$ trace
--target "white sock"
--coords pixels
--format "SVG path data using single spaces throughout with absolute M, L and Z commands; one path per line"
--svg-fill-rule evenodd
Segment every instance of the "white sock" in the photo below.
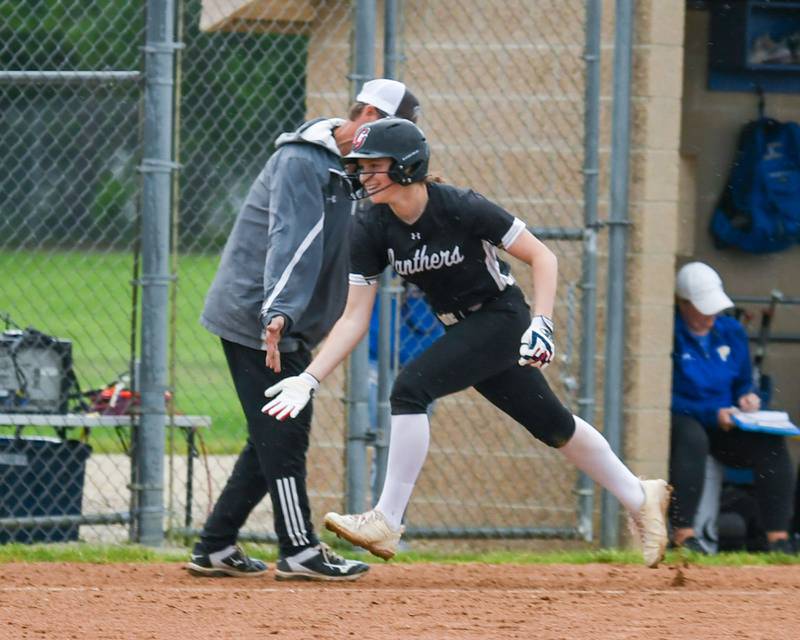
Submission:
M 383 513 L 388 523 L 395 530 L 401 526 L 402 518 L 428 451 L 430 436 L 429 420 L 427 414 L 411 414 L 409 415 L 393 415 L 391 419 L 391 431 L 386 476 L 381 496 L 375 508 Z
M 575 433 L 568 443 L 559 449 L 575 466 L 611 493 L 630 511 L 637 514 L 644 502 L 644 492 L 641 483 L 614 453 L 605 438 L 593 427 L 578 416 L 574 416 L 576 427 Z

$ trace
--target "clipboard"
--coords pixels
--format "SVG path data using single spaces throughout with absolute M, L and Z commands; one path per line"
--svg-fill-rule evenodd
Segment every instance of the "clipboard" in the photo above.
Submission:
M 731 417 L 735 425 L 741 430 L 783 436 L 800 436 L 800 428 L 793 424 L 789 418 L 788 413 L 777 411 L 758 411 L 748 413 L 740 412 L 731 414 Z

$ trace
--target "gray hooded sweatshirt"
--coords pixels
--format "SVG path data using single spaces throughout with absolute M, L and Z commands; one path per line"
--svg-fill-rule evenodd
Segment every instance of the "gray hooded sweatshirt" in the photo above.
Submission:
M 340 179 L 340 154 L 332 130 L 345 121 L 338 119 L 322 119 L 306 123 L 295 132 L 282 134 L 276 141 L 277 148 L 252 186 L 225 245 L 218 270 L 207 295 L 200 321 L 208 330 L 226 340 L 263 351 L 264 328 L 278 314 L 285 316 L 286 322 L 279 350 L 293 352 L 302 346 L 313 348 L 324 338 L 343 311 L 347 295 L 349 260 L 349 233 L 354 203 L 349 200 Z

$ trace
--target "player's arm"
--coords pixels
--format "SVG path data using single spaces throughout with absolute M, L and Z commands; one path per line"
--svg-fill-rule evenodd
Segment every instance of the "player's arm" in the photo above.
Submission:
M 534 314 L 529 327 L 521 337 L 519 365 L 545 368 L 554 358 L 553 325 L 552 319 L 557 283 L 557 258 L 546 246 L 528 231 L 523 221 L 475 192 L 468 192 L 463 199 L 464 209 L 470 220 L 472 232 L 479 237 L 503 248 L 513 256 L 529 265 L 531 269 L 535 297 Z
M 552 318 L 556 291 L 557 277 L 557 258 L 546 246 L 527 230 L 524 222 L 477 192 L 469 191 L 463 195 L 460 204 L 461 213 L 464 217 L 473 235 L 505 250 L 513 256 L 529 265 L 531 269 L 535 295 L 534 314 Z
M 545 368 L 554 358 L 555 351 L 553 334 L 554 328 L 552 318 L 556 294 L 558 265 L 556 255 L 525 228 L 505 248 L 508 253 L 528 264 L 531 269 L 535 295 L 534 312 L 530 326 L 521 337 L 519 365 Z
M 317 380 L 322 381 L 350 354 L 368 330 L 377 290 L 377 283 L 365 286 L 350 285 L 348 292 L 348 298 L 343 314 L 334 326 L 318 353 L 306 370 L 310 374 Z
M 273 416 L 279 420 L 296 417 L 309 401 L 320 382 L 332 372 L 353 350 L 369 328 L 370 319 L 377 289 L 377 284 L 363 286 L 350 284 L 347 302 L 343 314 L 334 326 L 317 355 L 302 374 L 282 380 L 265 391 L 265 396 L 272 399 L 262 408 L 262 412 Z
M 532 273 L 533 289 L 535 293 L 534 315 L 542 315 L 552 319 L 557 286 L 558 264 L 556 255 L 529 231 L 526 229 L 521 231 L 512 244 L 504 248 L 511 255 L 529 265 Z

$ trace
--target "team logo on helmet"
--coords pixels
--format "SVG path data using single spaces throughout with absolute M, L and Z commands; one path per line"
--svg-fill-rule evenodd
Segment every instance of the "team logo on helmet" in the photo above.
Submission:
M 358 151 L 364 144 L 369 134 L 370 128 L 362 126 L 356 133 L 354 138 L 352 147 L 353 151 Z

